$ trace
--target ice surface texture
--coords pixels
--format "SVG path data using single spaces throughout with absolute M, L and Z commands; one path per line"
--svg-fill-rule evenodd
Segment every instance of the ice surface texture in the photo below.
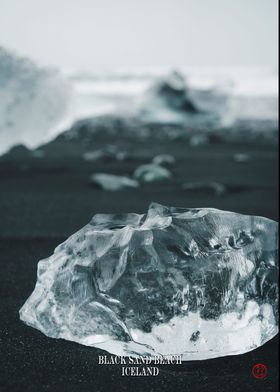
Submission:
M 95 215 L 91 222 L 56 248 L 54 254 L 38 263 L 38 278 L 35 289 L 20 311 L 20 320 L 54 338 L 62 338 L 106 350 L 116 355 L 155 355 L 182 354 L 184 360 L 204 359 L 247 352 L 262 345 L 278 333 L 277 234 L 278 226 L 276 222 L 262 217 L 248 216 L 209 208 L 201 209 L 170 208 L 153 203 L 146 214 Z

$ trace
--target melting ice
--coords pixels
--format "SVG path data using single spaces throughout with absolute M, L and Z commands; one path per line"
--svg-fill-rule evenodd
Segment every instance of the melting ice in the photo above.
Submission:
M 20 310 L 20 319 L 50 337 L 61 338 L 102 349 L 116 355 L 132 356 L 145 355 L 182 355 L 183 360 L 197 360 L 244 353 L 262 345 L 276 335 L 278 331 L 277 229 L 277 223 L 266 218 L 245 215 L 208 208 L 202 209 L 188 209 L 168 207 L 153 203 L 146 214 L 140 215 L 134 213 L 110 215 L 98 214 L 87 225 L 56 248 L 52 256 L 39 262 L 37 283 L 33 292 Z

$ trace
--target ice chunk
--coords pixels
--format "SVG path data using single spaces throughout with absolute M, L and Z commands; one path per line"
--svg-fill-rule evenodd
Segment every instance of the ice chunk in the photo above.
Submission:
M 83 154 L 83 159 L 87 161 L 95 161 L 100 159 L 104 157 L 105 155 L 103 150 L 102 149 L 98 149 L 100 150 L 88 151 Z
M 234 154 L 233 158 L 236 163 L 245 163 L 249 162 L 250 158 L 250 156 L 248 154 L 244 153 L 238 153 Z
M 65 116 L 69 109 L 72 95 L 72 90 L 70 85 L 59 72 L 49 69 L 41 68 L 28 59 L 19 57 L 1 47 L 0 48 L 0 154 L 6 152 L 10 147 L 20 143 L 24 144 L 30 148 L 34 148 L 49 139 L 53 130 L 64 120 Z
M 153 96 L 154 100 L 158 99 L 159 100 L 168 107 L 174 110 L 184 111 L 191 113 L 195 113 L 198 111 L 194 104 L 188 96 L 188 92 L 186 83 L 183 75 L 176 71 L 171 72 L 165 79 L 159 80 L 154 84 L 149 91 L 152 96 Z
M 32 157 L 40 159 L 45 157 L 45 151 L 40 149 L 35 149 L 33 150 L 32 151 Z
M 208 135 L 200 133 L 194 134 L 196 135 L 191 136 L 189 142 L 190 146 L 195 147 L 202 146 L 200 145 L 205 145 L 209 143 L 209 140 Z
M 136 169 L 133 176 L 138 180 L 142 182 L 153 182 L 162 181 L 171 178 L 172 176 L 171 172 L 167 169 L 159 165 L 151 163 L 152 164 L 147 164 L 141 165 Z
M 196 116 L 200 113 L 189 93 L 189 89 L 182 74 L 176 71 L 169 73 L 165 78 L 160 78 L 153 83 L 142 96 L 139 102 L 139 112 L 143 118 L 149 121 L 158 122 L 177 123 L 184 122 L 188 116 Z
M 65 339 L 100 348 L 117 355 L 154 355 L 181 354 L 184 360 L 204 359 L 247 352 L 260 346 L 276 335 L 278 330 L 277 223 L 265 218 L 245 215 L 208 208 L 197 209 L 170 208 L 153 203 L 145 215 L 132 214 L 96 215 L 91 222 L 55 249 L 54 255 L 38 263 L 38 278 L 34 291 L 20 310 L 20 318 L 27 324 L 38 329 L 48 336 Z
M 176 162 L 175 157 L 169 154 L 162 154 L 155 156 L 153 159 L 153 163 L 159 165 L 172 165 Z
M 110 174 L 102 173 L 97 173 L 91 176 L 91 182 L 104 190 L 112 191 L 116 191 L 121 190 L 127 188 L 137 188 L 140 184 L 135 180 L 125 176 L 119 176 Z

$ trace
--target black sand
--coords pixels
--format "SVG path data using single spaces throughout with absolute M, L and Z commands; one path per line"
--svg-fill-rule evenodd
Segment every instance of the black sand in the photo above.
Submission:
M 277 148 L 271 145 L 213 144 L 192 148 L 180 141 L 167 142 L 160 141 L 155 144 L 145 142 L 139 143 L 137 153 L 130 160 L 118 162 L 111 160 L 88 162 L 81 159 L 80 150 L 74 148 L 72 155 L 60 146 L 54 154 L 55 148 L 45 147 L 46 155 L 42 159 L 16 155 L 0 160 L 0 215 L 1 219 L 0 240 L 1 270 L 1 373 L 0 390 L 9 391 L 144 391 L 275 391 L 277 386 L 277 338 L 273 339 L 262 347 L 247 354 L 199 362 L 188 362 L 176 368 L 170 366 L 162 368 L 159 377 L 122 377 L 120 366 L 98 366 L 98 355 L 105 352 L 66 341 L 47 338 L 38 331 L 26 326 L 19 320 L 18 311 L 33 289 L 36 279 L 37 260 L 49 256 L 57 245 L 88 222 L 94 213 L 125 212 L 144 212 L 152 200 L 167 205 L 187 207 L 214 207 L 249 214 L 259 215 L 278 220 L 277 197 Z M 175 177 L 169 182 L 146 185 L 134 191 L 106 192 L 95 188 L 88 183 L 89 175 L 99 171 L 117 174 L 132 174 L 137 165 L 148 162 L 152 156 L 159 152 L 172 153 L 178 161 L 171 169 Z M 205 190 L 188 192 L 180 188 L 184 181 L 220 182 L 226 185 L 228 190 L 225 194 L 218 196 Z M 268 368 L 268 377 L 263 380 L 255 380 L 250 372 L 255 363 L 264 363 Z M 233 153 L 247 152 L 251 159 L 242 165 L 233 161 Z

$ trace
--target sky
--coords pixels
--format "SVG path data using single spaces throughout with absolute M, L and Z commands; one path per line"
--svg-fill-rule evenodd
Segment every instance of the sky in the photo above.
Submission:
M 278 22 L 277 15 L 278 0 L 273 0 L 0 0 L 0 45 L 33 59 L 40 64 L 74 68 L 108 68 L 128 66 L 142 67 L 159 66 L 277 66 L 277 26 Z

